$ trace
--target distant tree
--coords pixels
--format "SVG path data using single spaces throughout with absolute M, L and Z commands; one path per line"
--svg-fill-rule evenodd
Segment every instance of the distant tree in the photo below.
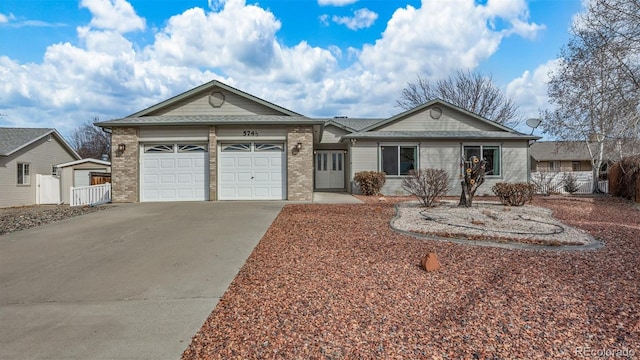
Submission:
M 96 116 L 92 121 L 88 121 L 79 127 L 75 129 L 71 135 L 70 144 L 82 158 L 92 158 L 101 159 L 103 154 L 110 156 L 110 135 L 94 125 L 92 124 L 100 120 Z
M 577 18 L 572 27 L 570 39 L 561 51 L 561 61 L 557 69 L 551 73 L 551 79 L 548 85 L 548 94 L 551 102 L 555 107 L 542 113 L 544 132 L 560 140 L 578 141 L 583 143 L 591 158 L 593 173 L 593 192 L 599 192 L 597 182 L 602 165 L 612 155 L 624 153 L 623 148 L 630 144 L 634 144 L 640 136 L 639 125 L 640 95 L 640 67 L 638 63 L 640 36 L 637 23 L 638 13 L 628 15 L 626 25 L 619 23 L 628 8 L 639 9 L 640 0 L 593 0 L 586 11 Z M 621 16 L 612 18 L 607 11 L 617 9 Z M 632 27 L 637 30 L 629 31 Z
M 497 123 L 513 127 L 522 121 L 518 107 L 514 101 L 506 97 L 500 89 L 493 83 L 492 76 L 484 76 L 477 71 L 458 71 L 455 76 L 451 76 L 446 79 L 432 83 L 419 75 L 416 82 L 409 82 L 406 87 L 402 90 L 400 99 L 395 103 L 401 108 L 408 110 L 432 100 L 438 98 Z

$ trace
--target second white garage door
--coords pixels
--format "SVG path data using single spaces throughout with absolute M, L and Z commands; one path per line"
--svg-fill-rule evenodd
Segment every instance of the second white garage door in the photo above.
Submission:
M 219 200 L 281 200 L 286 199 L 286 156 L 284 143 L 243 143 L 221 144 L 219 159 L 219 187 L 218 196 Z

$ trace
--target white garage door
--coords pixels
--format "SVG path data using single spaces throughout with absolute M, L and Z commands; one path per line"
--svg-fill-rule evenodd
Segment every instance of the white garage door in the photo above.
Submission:
M 219 200 L 281 200 L 286 199 L 286 181 L 285 148 L 283 143 L 254 143 L 222 144 L 219 157 Z
M 145 202 L 160 201 L 208 201 L 208 153 L 206 144 L 145 144 L 144 146 L 141 164 L 141 201 Z

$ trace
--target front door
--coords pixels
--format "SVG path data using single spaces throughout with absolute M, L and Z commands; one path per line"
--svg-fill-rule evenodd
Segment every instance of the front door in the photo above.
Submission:
M 315 169 L 316 189 L 344 189 L 344 150 L 317 150 L 315 157 Z

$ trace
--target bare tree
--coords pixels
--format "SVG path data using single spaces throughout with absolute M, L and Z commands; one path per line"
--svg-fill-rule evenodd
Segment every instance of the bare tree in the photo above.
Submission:
M 406 87 L 402 90 L 400 99 L 395 103 L 401 108 L 408 110 L 432 100 L 438 98 L 497 123 L 513 127 L 522 121 L 518 107 L 514 101 L 506 97 L 500 89 L 494 84 L 491 76 L 484 76 L 477 71 L 458 71 L 455 76 L 451 76 L 446 79 L 432 83 L 419 75 L 416 82 L 409 82 Z
M 108 157 L 110 153 L 111 140 L 109 134 L 105 132 L 100 128 L 92 124 L 100 120 L 96 117 L 91 121 L 86 122 L 79 127 L 75 129 L 71 135 L 70 144 L 82 158 L 92 158 L 101 159 L 105 153 Z
M 633 144 L 640 137 L 638 116 L 640 107 L 638 53 L 637 45 L 638 41 L 624 41 L 620 38 L 631 36 L 638 36 L 638 32 L 621 34 L 617 32 L 624 30 L 617 20 L 604 15 L 602 9 L 616 5 L 613 0 L 593 0 L 587 11 L 578 18 L 571 30 L 571 38 L 561 52 L 561 62 L 557 70 L 551 73 L 551 80 L 548 85 L 548 94 L 555 109 L 543 112 L 545 132 L 560 140 L 581 141 L 590 154 L 593 171 L 593 192 L 599 192 L 597 182 L 603 162 L 608 158 L 607 151 L 611 151 L 611 145 L 618 147 L 620 155 L 625 152 L 621 149 L 628 144 Z M 639 0 L 622 1 L 637 4 Z

